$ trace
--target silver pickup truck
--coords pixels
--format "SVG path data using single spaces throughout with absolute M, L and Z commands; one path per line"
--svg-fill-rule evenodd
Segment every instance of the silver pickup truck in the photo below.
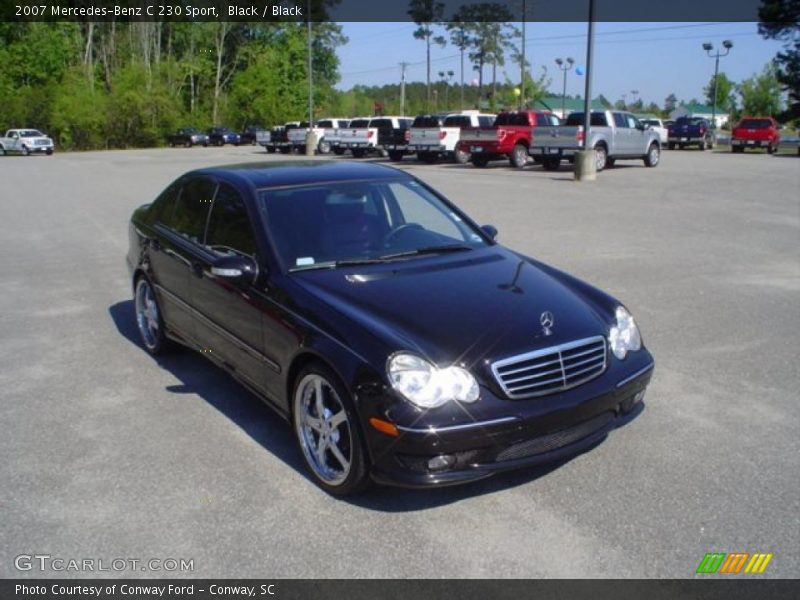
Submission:
M 598 172 L 607 167 L 612 167 L 617 160 L 626 159 L 641 159 L 647 167 L 656 167 L 660 160 L 661 143 L 658 132 L 640 122 L 633 114 L 622 111 L 596 111 L 591 113 L 588 142 L 585 147 L 596 150 L 596 167 Z M 528 153 L 547 170 L 557 170 L 563 158 L 573 162 L 575 152 L 584 148 L 584 112 L 573 112 L 568 116 L 564 125 L 551 127 L 537 127 L 534 131 L 533 139 Z
M 52 139 L 39 131 L 34 129 L 11 129 L 6 132 L 5 136 L 0 137 L 0 155 L 4 155 L 11 152 L 16 152 L 26 156 L 35 153 L 45 153 L 50 156 L 54 150 L 54 144 Z

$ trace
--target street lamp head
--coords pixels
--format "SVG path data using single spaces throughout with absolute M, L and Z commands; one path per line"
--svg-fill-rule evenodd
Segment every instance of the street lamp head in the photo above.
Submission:
M 733 46 L 733 42 L 730 40 L 724 40 L 722 43 L 725 48 L 728 49 L 732 48 Z
M 564 61 L 560 58 L 558 58 L 554 60 L 556 61 L 555 62 L 559 67 L 562 66 Z
M 702 44 L 702 46 L 705 51 L 710 52 L 713 48 L 713 44 L 707 42 Z
M 574 63 L 575 62 L 573 58 L 569 57 L 566 60 L 569 66 L 572 66 Z

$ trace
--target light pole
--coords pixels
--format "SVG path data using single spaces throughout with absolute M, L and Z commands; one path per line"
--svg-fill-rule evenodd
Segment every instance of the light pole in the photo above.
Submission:
M 450 84 L 454 75 L 454 71 L 450 70 L 446 71 L 439 71 L 438 74 L 442 83 L 444 87 L 445 96 L 444 105 L 444 110 L 448 110 L 449 102 L 449 90 Z
M 574 66 L 574 58 L 569 57 L 564 60 L 560 58 L 555 59 L 555 62 L 560 70 L 563 72 L 562 103 L 561 119 L 566 118 L 565 109 L 565 100 L 566 90 L 567 72 Z
M 637 102 L 637 97 L 640 91 L 636 90 L 631 90 L 631 94 L 633 98 L 632 105 L 635 109 Z
M 716 116 L 717 94 L 717 85 L 719 65 L 719 59 L 728 55 L 733 46 L 733 42 L 729 40 L 724 40 L 722 44 L 725 50 L 724 53 L 719 50 L 713 53 L 712 52 L 714 48 L 713 44 L 707 42 L 702 45 L 708 56 L 715 59 L 715 66 L 713 92 L 712 115 L 712 126 L 716 131 Z

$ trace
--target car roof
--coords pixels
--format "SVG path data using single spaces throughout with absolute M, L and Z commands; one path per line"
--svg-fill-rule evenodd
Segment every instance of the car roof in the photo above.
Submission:
M 186 175 L 206 175 L 215 176 L 251 185 L 256 188 L 276 187 L 313 184 L 324 182 L 337 182 L 357 180 L 384 180 L 413 179 L 410 175 L 400 170 L 388 166 L 365 162 L 339 161 L 298 160 L 226 165 L 205 168 L 192 171 Z

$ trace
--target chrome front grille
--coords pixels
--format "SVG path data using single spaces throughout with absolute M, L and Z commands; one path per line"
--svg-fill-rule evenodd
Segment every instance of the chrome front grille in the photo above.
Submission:
M 577 386 L 598 376 L 605 370 L 607 351 L 605 338 L 600 336 L 575 341 L 496 361 L 491 366 L 495 378 L 507 396 L 513 399 L 525 398 L 556 393 Z

